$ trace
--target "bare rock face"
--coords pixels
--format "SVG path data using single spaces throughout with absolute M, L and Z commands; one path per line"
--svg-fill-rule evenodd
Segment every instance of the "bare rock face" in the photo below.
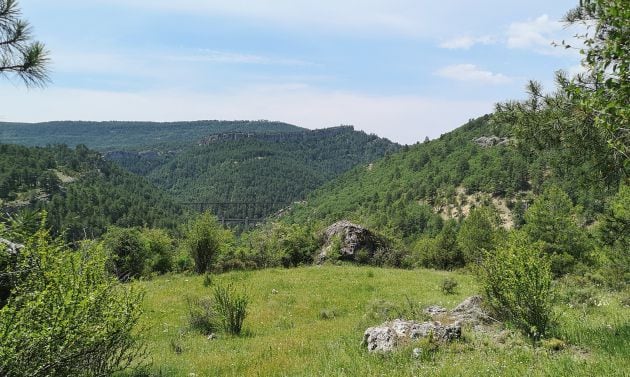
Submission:
M 484 148 L 492 147 L 493 146 L 504 145 L 508 144 L 511 140 L 508 138 L 503 138 L 492 135 L 490 136 L 483 136 L 473 139 L 473 143 L 474 142 L 478 145 Z
M 369 259 L 374 256 L 377 250 L 383 247 L 384 243 L 382 239 L 363 226 L 355 224 L 345 220 L 343 220 L 333 224 L 326 229 L 324 233 L 324 244 L 317 258 L 319 262 L 324 261 L 331 251 L 337 239 L 341 242 L 340 249 L 341 259 L 353 261 L 357 261 L 357 252 L 363 249 L 366 253 L 365 257 Z

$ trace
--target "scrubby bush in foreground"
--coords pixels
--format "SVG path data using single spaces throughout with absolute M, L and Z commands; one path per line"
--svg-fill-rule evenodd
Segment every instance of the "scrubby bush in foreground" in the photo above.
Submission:
M 225 331 L 233 335 L 239 335 L 242 330 L 243 322 L 247 314 L 247 307 L 249 303 L 249 299 L 246 294 L 237 292 L 232 285 L 225 286 L 219 285 L 214 288 L 213 296 L 214 302 L 214 307 L 222 326 Z
M 536 340 L 544 336 L 549 329 L 552 317 L 552 279 L 550 258 L 543 251 L 544 246 L 540 243 L 532 243 L 520 232 L 514 232 L 505 245 L 500 246 L 493 255 L 488 255 L 480 270 L 481 283 L 488 303 L 499 317 L 510 322 L 530 337 Z
M 225 251 L 226 246 L 232 241 L 233 236 L 231 232 L 222 228 L 215 216 L 208 212 L 205 212 L 189 223 L 184 242 L 194 262 L 196 272 L 201 273 L 208 272 L 211 268 L 213 263 L 220 254 Z
M 142 348 L 132 332 L 141 314 L 140 306 L 142 295 L 130 287 L 121 285 L 106 269 L 107 257 L 100 248 L 88 245 L 78 251 L 70 251 L 58 240 L 52 240 L 46 230 L 39 230 L 28 240 L 20 251 L 15 264 L 3 272 L 12 276 L 14 283 L 11 296 L 6 305 L 0 311 L 0 376 L 106 376 L 129 367 L 142 353 Z

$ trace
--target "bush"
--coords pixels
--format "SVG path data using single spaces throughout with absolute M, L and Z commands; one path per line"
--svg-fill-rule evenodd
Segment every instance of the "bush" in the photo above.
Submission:
M 458 285 L 457 281 L 451 278 L 445 278 L 441 283 L 440 287 L 442 292 L 445 294 L 454 294 Z
M 536 340 L 545 335 L 550 326 L 552 311 L 552 283 L 551 266 L 549 258 L 544 252 L 544 245 L 540 243 L 532 243 L 521 232 L 515 231 L 510 237 L 506 245 L 499 247 L 494 255 L 488 255 L 479 271 L 482 285 L 488 303 L 494 310 L 500 318 L 510 321 L 528 336 Z
M 217 330 L 219 326 L 219 320 L 212 300 L 208 298 L 200 298 L 194 299 L 188 298 L 187 300 L 189 325 L 191 329 L 198 331 L 205 335 L 209 335 Z
M 164 229 L 154 229 L 146 228 L 141 230 L 141 239 L 145 252 L 148 258 L 148 268 L 151 272 L 155 272 L 161 274 L 167 273 L 173 269 L 174 241 Z
M 108 255 L 91 243 L 76 251 L 69 250 L 61 240 L 51 239 L 47 232 L 41 229 L 28 239 L 9 271 L 15 279 L 12 294 L 7 303 L 0 311 L 0 328 L 2 332 L 0 339 L 0 376 L 104 376 L 123 370 L 136 361 L 143 353 L 133 330 L 140 316 L 142 295 L 130 287 L 122 286 L 106 269 Z
M 214 289 L 214 302 L 213 307 L 224 330 L 225 331 L 233 335 L 237 335 L 241 334 L 243 322 L 247 314 L 247 307 L 250 300 L 246 294 L 236 292 L 232 285 L 223 286 L 218 284 Z
M 244 253 L 249 255 L 248 261 L 242 261 L 247 265 L 252 266 L 252 262 L 258 267 L 262 268 L 279 266 L 290 267 L 312 263 L 319 244 L 317 237 L 310 227 L 296 224 L 273 223 L 262 227 L 251 233 L 245 238 L 243 243 L 247 245 Z M 243 260 L 245 256 L 240 256 L 239 259 Z
M 110 227 L 103 236 L 103 246 L 110 256 L 109 270 L 122 281 L 126 281 L 132 278 L 141 276 L 147 273 L 149 268 L 148 260 L 149 256 L 141 238 L 141 234 L 139 230 L 134 228 L 128 228 Z
M 224 230 L 215 217 L 207 211 L 190 222 L 185 237 L 185 244 L 194 262 L 195 270 L 199 274 L 209 271 L 218 255 L 223 253 L 234 237 L 229 230 Z

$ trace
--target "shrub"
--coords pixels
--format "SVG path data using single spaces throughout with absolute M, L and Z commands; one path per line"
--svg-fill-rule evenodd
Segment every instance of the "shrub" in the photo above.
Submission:
M 521 232 L 515 231 L 510 237 L 506 245 L 499 247 L 494 255 L 488 255 L 479 271 L 483 288 L 488 303 L 494 310 L 498 316 L 511 322 L 528 336 L 536 340 L 545 335 L 549 328 L 552 314 L 552 283 L 551 266 L 549 258 L 544 252 L 544 245 L 540 243 L 532 243 Z
M 224 285 L 217 285 L 214 289 L 214 301 L 213 308 L 216 313 L 224 331 L 233 335 L 238 335 L 241 333 L 244 320 L 247 314 L 247 307 L 249 303 L 249 299 L 246 294 L 237 292 L 232 285 L 222 286 Z
M 203 286 L 205 287 L 209 287 L 211 286 L 213 282 L 213 278 L 211 273 L 207 273 L 204 275 Z
M 129 287 L 122 286 L 107 270 L 107 254 L 90 242 L 77 251 L 68 250 L 61 240 L 52 239 L 45 230 L 41 229 L 28 239 L 9 272 L 15 277 L 15 284 L 8 302 L 0 311 L 0 376 L 104 376 L 123 370 L 144 353 L 133 331 L 140 317 L 142 294 Z
M 290 267 L 312 263 L 316 252 L 319 246 L 318 240 L 311 228 L 307 226 L 303 226 L 296 224 L 273 223 L 262 227 L 255 231 L 250 233 L 245 240 L 248 250 L 245 252 L 251 255 L 249 263 L 250 266 L 252 261 L 259 267 L 272 267 L 279 266 Z
M 141 276 L 148 271 L 148 262 L 149 256 L 143 244 L 139 230 L 134 228 L 130 228 L 110 227 L 103 236 L 103 246 L 110 256 L 109 270 L 122 281 L 126 281 L 132 278 Z
M 213 263 L 219 254 L 223 252 L 232 240 L 233 236 L 231 232 L 222 228 L 215 216 L 207 212 L 205 212 L 189 223 L 184 242 L 194 262 L 195 271 L 200 274 L 210 270 Z
M 174 245 L 174 241 L 164 229 L 154 229 L 146 228 L 141 230 L 141 238 L 148 260 L 148 269 L 152 272 L 163 274 L 172 270 L 173 268 Z
M 441 290 L 444 294 L 454 294 L 458 285 L 457 281 L 451 278 L 446 278 L 444 279 L 443 279 L 440 286 Z
M 195 299 L 187 298 L 188 314 L 188 320 L 190 328 L 196 331 L 198 331 L 205 335 L 209 335 L 214 332 L 219 328 L 219 319 L 212 300 L 208 298 L 197 298 Z

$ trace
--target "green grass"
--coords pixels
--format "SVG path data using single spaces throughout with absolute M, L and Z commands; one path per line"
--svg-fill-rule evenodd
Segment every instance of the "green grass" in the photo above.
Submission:
M 437 303 L 451 309 L 464 298 L 478 292 L 473 279 L 468 275 L 428 270 L 402 270 L 347 266 L 326 266 L 289 269 L 273 269 L 251 272 L 233 272 L 216 276 L 212 284 L 230 282 L 242 289 L 246 289 L 251 299 L 243 336 L 237 337 L 221 334 L 213 340 L 188 329 L 186 297 L 211 297 L 212 287 L 204 287 L 203 276 L 164 276 L 151 281 L 138 283 L 146 289 L 145 314 L 142 325 L 153 372 L 168 376 L 264 376 L 560 376 L 625 376 L 630 368 L 630 310 L 621 306 L 615 295 L 603 296 L 602 306 L 585 309 L 563 307 L 556 333 L 569 344 L 563 351 L 550 351 L 543 347 L 534 347 L 518 334 L 509 333 L 498 340 L 489 335 L 475 334 L 465 328 L 463 340 L 413 359 L 410 351 L 415 347 L 431 348 L 426 344 L 409 346 L 389 355 L 368 354 L 360 344 L 364 330 L 369 326 L 381 323 L 382 319 L 369 314 L 370 303 L 383 300 L 405 308 L 408 300 L 422 307 Z M 446 276 L 458 281 L 457 293 L 448 296 L 441 292 L 441 283 Z

